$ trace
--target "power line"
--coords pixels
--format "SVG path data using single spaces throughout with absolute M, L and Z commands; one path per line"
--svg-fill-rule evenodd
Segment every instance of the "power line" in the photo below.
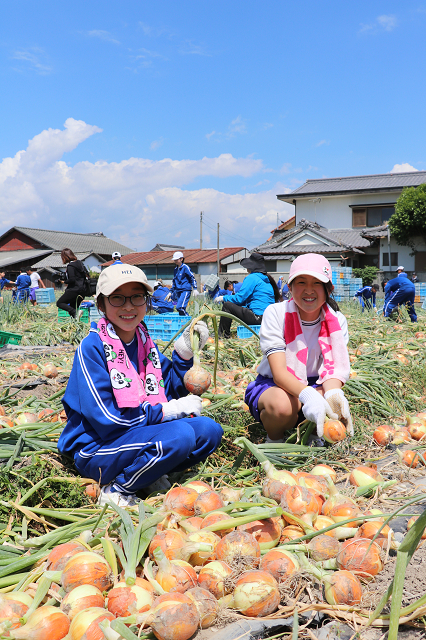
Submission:
M 238 240 L 238 239 L 243 241 L 246 243 L 251 244 L 253 241 L 233 233 L 229 231 L 226 231 L 226 228 L 221 225 L 223 224 L 220 225 L 221 233 L 223 233 Z M 214 228 L 209 226 L 205 221 L 205 217 L 206 217 L 213 222 L 214 222 L 208 215 L 207 217 L 204 211 L 203 213 L 203 224 L 204 224 L 210 228 L 210 229 L 215 230 Z M 225 229 L 225 231 L 222 230 Z

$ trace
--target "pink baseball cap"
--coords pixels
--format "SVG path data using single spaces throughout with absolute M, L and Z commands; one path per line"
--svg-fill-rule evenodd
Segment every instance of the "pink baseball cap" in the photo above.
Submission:
M 310 275 L 318 278 L 322 283 L 332 282 L 332 270 L 329 261 L 322 255 L 313 253 L 309 253 L 298 256 L 292 263 L 290 269 L 288 283 L 289 285 L 297 276 L 304 275 Z

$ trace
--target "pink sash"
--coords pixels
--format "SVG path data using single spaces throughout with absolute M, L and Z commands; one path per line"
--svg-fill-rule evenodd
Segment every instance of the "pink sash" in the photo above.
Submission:
M 318 341 L 323 355 L 323 362 L 320 369 L 317 384 L 322 384 L 326 379 L 335 378 L 340 380 L 344 383 L 348 380 L 350 372 L 349 356 L 343 333 L 336 313 L 329 305 L 324 304 L 320 313 L 321 323 Z M 288 371 L 301 381 L 307 383 L 307 369 L 308 349 L 303 334 L 299 313 L 295 303 L 292 299 L 287 302 L 284 325 L 284 338 L 286 345 L 286 359 Z
M 139 324 L 136 330 L 136 335 L 138 346 L 138 373 L 129 359 L 122 342 L 116 333 L 112 324 L 108 322 L 105 318 L 101 318 L 97 324 L 99 336 L 102 341 L 105 354 L 113 392 L 119 408 L 136 407 L 147 401 L 152 405 L 163 403 L 168 401 L 165 394 L 160 359 L 157 349 L 144 325 Z

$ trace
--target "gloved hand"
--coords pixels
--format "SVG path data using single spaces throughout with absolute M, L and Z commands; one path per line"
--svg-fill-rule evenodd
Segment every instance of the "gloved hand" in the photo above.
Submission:
M 331 407 L 324 397 L 312 387 L 305 387 L 299 395 L 299 399 L 302 404 L 302 410 L 305 418 L 316 423 L 317 427 L 317 433 L 319 437 L 322 437 L 324 432 L 324 423 L 326 415 L 332 419 L 337 420 L 338 416 L 332 411 Z
M 377 307 L 373 307 L 377 315 L 379 313 Z
M 193 296 L 197 296 L 200 295 L 197 289 L 196 288 L 192 290 L 192 294 Z
M 190 340 L 190 327 L 188 326 L 182 334 L 176 341 L 174 344 L 174 348 L 178 355 L 185 360 L 189 360 L 193 357 L 193 353 Z M 205 345 L 209 336 L 209 331 L 206 323 L 202 321 L 199 321 L 195 324 L 194 329 L 199 335 L 199 349 L 202 349 Z
M 165 298 L 165 301 L 170 301 L 171 299 L 171 293 L 168 293 Z
M 193 414 L 196 416 L 200 416 L 202 408 L 202 404 L 201 397 L 190 395 L 176 400 L 174 399 L 166 403 L 162 403 L 163 411 L 163 422 L 182 418 Z
M 214 302 L 219 303 L 223 302 L 223 296 L 217 296 L 214 300 Z
M 324 397 L 328 402 L 332 410 L 338 415 L 338 419 L 344 421 L 349 435 L 352 436 L 354 435 L 353 424 L 349 406 L 348 402 L 346 398 L 342 389 L 331 389 L 325 393 Z
M 353 301 L 356 301 L 357 299 L 357 298 L 355 295 L 353 298 Z

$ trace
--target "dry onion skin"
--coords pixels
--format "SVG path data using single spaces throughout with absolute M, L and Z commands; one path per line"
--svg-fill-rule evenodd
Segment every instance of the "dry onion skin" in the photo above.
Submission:
M 198 575 L 198 583 L 202 588 L 206 589 L 214 595 L 218 599 L 230 593 L 231 589 L 226 586 L 226 579 L 233 573 L 233 569 L 225 562 L 217 560 L 209 563 L 203 567 L 201 569 Z
M 360 580 L 351 571 L 343 570 L 335 571 L 332 575 L 324 577 L 324 593 L 326 601 L 332 605 L 349 605 L 360 604 L 362 597 L 362 586 Z
M 346 438 L 346 429 L 345 425 L 341 422 L 337 420 L 327 420 L 324 424 L 324 430 L 323 437 L 329 444 L 333 444 L 341 441 Z
M 300 565 L 296 556 L 282 549 L 272 549 L 263 556 L 260 563 L 260 569 L 269 573 L 276 579 L 278 583 L 284 581 L 294 573 L 299 570 Z
M 382 570 L 383 564 L 380 555 L 380 549 L 379 545 L 369 539 L 363 538 L 356 538 L 358 539 L 348 540 L 342 543 L 341 548 L 337 557 L 337 563 L 340 569 L 351 571 L 364 576 L 375 576 Z
M 259 544 L 255 538 L 247 532 L 237 530 L 228 534 L 221 539 L 216 548 L 216 553 L 217 559 L 225 562 L 230 565 L 240 561 L 253 561 L 260 557 L 261 553 Z
M 337 557 L 340 549 L 340 542 L 334 537 L 323 534 L 315 537 L 309 542 L 308 547 L 309 554 L 315 562 L 325 561 Z
M 211 626 L 215 623 L 220 607 L 218 602 L 213 594 L 209 591 L 200 587 L 195 587 L 188 590 L 186 594 L 192 601 L 197 609 L 199 615 L 201 628 L 204 629 Z
M 168 491 L 163 501 L 163 508 L 167 511 L 173 511 L 185 516 L 194 516 L 194 503 L 198 496 L 198 492 L 192 488 L 179 486 L 173 488 Z
M 194 366 L 185 373 L 184 378 L 184 384 L 187 390 L 194 395 L 200 396 L 207 391 L 211 384 L 211 377 L 210 373 L 198 364 L 194 364 Z
M 42 606 L 29 616 L 28 620 L 25 625 L 9 632 L 11 638 L 22 640 L 62 640 L 67 637 L 70 626 L 70 621 L 67 615 L 58 608 L 51 606 Z
M 250 533 L 257 541 L 262 551 L 270 549 L 278 545 L 283 527 L 282 524 L 282 519 L 279 517 L 274 517 L 250 522 L 239 526 L 238 529 Z
M 159 546 L 169 560 L 180 558 L 184 546 L 186 541 L 186 534 L 179 530 L 171 529 L 167 529 L 167 530 L 157 533 L 153 538 L 149 546 L 149 555 L 152 560 L 155 560 L 154 555 L 154 550 Z
M 33 599 L 28 593 L 18 591 L 13 593 L 0 594 L 0 623 L 7 620 L 19 620 L 27 612 L 33 601 Z
M 267 478 L 264 482 L 262 488 L 262 492 L 265 497 L 270 498 L 274 500 L 279 504 L 284 495 L 291 485 L 287 484 L 275 479 L 271 478 Z
M 202 566 L 216 559 L 215 549 L 221 538 L 213 532 L 201 529 L 200 530 L 187 535 L 187 541 L 186 550 L 190 549 L 190 554 L 187 561 L 193 566 Z M 196 548 L 198 544 L 206 544 L 211 545 L 212 551 L 201 551 Z M 194 551 L 190 548 L 194 546 Z
M 200 622 L 200 618 L 196 607 L 191 598 L 181 593 L 167 593 L 157 598 L 149 614 L 148 623 L 151 627 L 156 637 L 160 640 L 188 640 L 198 629 Z
M 142 613 L 148 611 L 152 605 L 154 600 L 154 589 L 148 581 L 138 578 L 136 583 L 130 586 L 124 581 L 118 582 L 113 589 L 108 592 L 108 610 L 117 617 L 125 617 L 133 614 Z
M 82 552 L 75 555 L 69 559 L 62 573 L 61 581 L 63 589 L 67 592 L 78 586 L 85 584 L 90 584 L 96 587 L 102 591 L 108 590 L 113 584 L 113 577 L 111 568 L 106 560 L 101 556 L 92 552 Z
M 219 511 L 215 511 L 215 512 L 208 515 L 202 520 L 202 524 L 200 528 L 202 529 L 211 525 L 216 524 L 221 521 L 229 521 L 230 517 L 227 513 Z M 220 537 L 223 537 L 229 533 L 235 530 L 235 527 L 230 527 L 232 528 L 220 529 L 214 532 Z
M 266 616 L 274 612 L 278 607 L 280 600 L 280 595 L 277 582 L 273 576 L 266 571 L 256 570 L 244 572 L 237 582 L 234 590 L 233 599 L 233 604 L 235 608 L 243 614 L 250 617 L 261 617 Z
M 215 510 L 223 508 L 225 506 L 222 499 L 218 493 L 213 490 L 209 489 L 210 490 L 200 493 L 194 503 L 194 511 L 195 515 L 199 516 L 207 514 Z
M 82 552 L 87 551 L 87 549 L 77 542 L 68 542 L 55 546 L 50 552 L 47 559 L 48 564 L 46 568 L 50 571 L 62 571 L 70 558 L 76 554 Z
M 112 621 L 116 617 L 106 609 L 95 607 L 93 607 L 82 611 L 75 616 L 71 623 L 69 630 L 69 640 L 104 640 L 105 637 L 102 630 L 97 626 L 104 620 Z M 47 640 L 46 636 L 43 640 Z
M 71 621 L 80 611 L 93 607 L 103 608 L 105 605 L 105 599 L 101 591 L 96 587 L 92 585 L 81 585 L 71 590 L 62 600 L 59 608 L 68 616 Z
M 177 559 L 169 561 L 163 564 L 160 560 L 160 566 L 155 578 L 165 592 L 178 592 L 183 593 L 187 590 L 197 585 L 197 575 L 193 567 L 186 561 Z

